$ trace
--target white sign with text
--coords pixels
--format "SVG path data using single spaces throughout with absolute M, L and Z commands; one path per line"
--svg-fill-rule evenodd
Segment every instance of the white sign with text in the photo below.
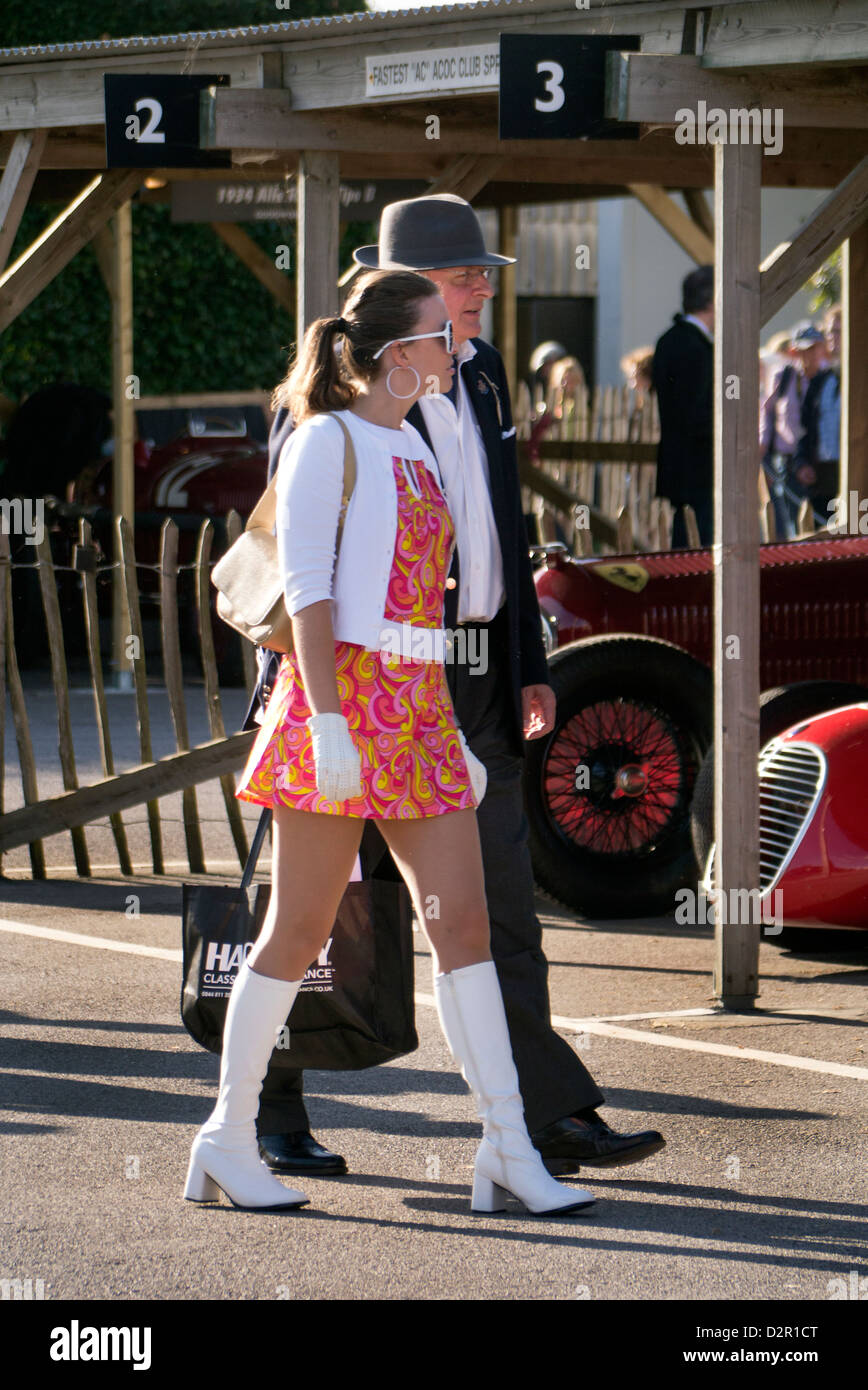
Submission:
M 463 89 L 497 89 L 499 82 L 499 45 L 495 43 L 457 48 L 450 48 L 366 57 L 366 96 L 370 98 Z

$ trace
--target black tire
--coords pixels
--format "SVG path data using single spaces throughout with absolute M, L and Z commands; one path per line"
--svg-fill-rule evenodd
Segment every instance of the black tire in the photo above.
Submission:
M 868 700 L 868 687 L 854 683 L 827 681 L 810 681 L 770 689 L 762 694 L 760 702 L 760 747 L 800 721 L 839 707 Z M 705 757 L 696 782 L 691 810 L 691 832 L 694 851 L 700 870 L 704 872 L 714 837 L 713 823 L 714 773 L 715 762 L 713 750 L 709 749 Z
M 689 809 L 696 775 L 711 737 L 712 684 L 709 670 L 682 649 L 657 639 L 638 636 L 601 636 L 574 643 L 552 654 L 549 678 L 558 698 L 556 725 L 550 736 L 527 743 L 524 778 L 533 868 L 539 886 L 556 899 L 589 918 L 632 917 L 671 911 L 676 890 L 696 883 L 697 873 L 690 840 Z M 584 768 L 585 786 L 576 787 L 578 768 Z

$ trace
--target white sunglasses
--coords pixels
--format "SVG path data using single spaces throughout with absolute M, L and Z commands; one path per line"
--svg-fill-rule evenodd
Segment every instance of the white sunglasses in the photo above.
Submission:
M 434 332 L 410 336 L 390 341 L 384 344 L 373 356 L 373 360 L 377 360 L 388 347 L 400 343 L 443 337 L 445 341 L 446 351 L 450 353 L 454 351 L 454 343 L 453 326 L 451 320 L 447 320 L 443 329 Z

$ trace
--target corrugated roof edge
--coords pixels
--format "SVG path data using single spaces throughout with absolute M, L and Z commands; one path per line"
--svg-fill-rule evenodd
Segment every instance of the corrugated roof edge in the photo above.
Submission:
M 0 49 L 0 60 L 21 60 L 45 57 L 73 57 L 147 50 L 156 51 L 188 46 L 196 42 L 202 47 L 202 40 L 255 42 L 267 37 L 279 36 L 288 37 L 300 35 L 303 31 L 318 28 L 347 29 L 373 23 L 387 27 L 396 20 L 411 18 L 426 18 L 459 10 L 463 13 L 498 8 L 523 8 L 533 0 L 476 0 L 473 4 L 452 4 L 424 7 L 410 7 L 401 10 L 360 12 L 330 16 L 319 16 L 258 26 L 245 26 L 160 36 L 134 36 L 103 40 L 86 40 L 60 44 L 23 46 Z

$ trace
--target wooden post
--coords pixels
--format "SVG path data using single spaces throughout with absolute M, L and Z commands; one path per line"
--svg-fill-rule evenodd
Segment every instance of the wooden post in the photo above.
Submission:
M 211 616 L 210 593 L 210 557 L 214 528 L 211 520 L 205 520 L 200 527 L 195 564 L 196 603 L 200 638 L 200 649 L 209 727 L 212 739 L 225 738 L 225 728 L 222 715 Z M 230 827 L 241 867 L 246 863 L 248 847 L 240 805 L 235 796 L 235 783 L 231 774 L 223 774 L 220 781 Z
M 33 807 L 39 801 L 36 761 L 34 755 L 27 713 L 27 706 L 17 662 L 12 595 L 10 549 L 7 533 L 0 528 L 0 574 L 3 578 L 3 593 L 0 598 L 5 610 L 4 628 L 6 673 L 16 738 L 25 808 Z M 27 843 L 33 878 L 43 880 L 47 877 L 44 850 L 41 838 L 37 835 L 25 837 L 22 843 Z M 8 811 L 2 818 L 2 826 L 8 824 Z
M 515 397 L 518 376 L 516 275 L 515 266 L 505 266 L 500 269 L 498 295 L 495 302 L 496 344 L 503 358 L 511 397 Z M 510 205 L 499 208 L 499 219 L 498 253 L 502 255 L 513 257 L 517 255 L 518 225 L 518 207 Z
M 96 552 L 92 544 L 92 527 L 82 516 L 79 520 L 79 535 L 76 556 L 80 562 L 86 638 L 103 773 L 105 777 L 115 776 L 109 721 L 100 656 L 98 607 L 95 568 Z M 111 813 L 110 822 L 118 854 L 121 874 L 132 875 L 133 871 L 124 824 L 120 813 Z M 94 563 L 94 569 L 89 568 L 90 563 Z
M 130 528 L 130 543 L 134 546 L 134 438 L 135 430 L 134 399 L 129 380 L 133 371 L 132 238 L 131 205 L 128 201 L 120 206 L 112 221 L 112 263 L 111 286 L 112 321 L 112 387 L 114 450 L 112 472 L 112 510 L 115 516 L 124 516 Z M 122 555 L 116 548 L 113 590 L 112 660 L 113 683 L 117 688 L 132 690 L 133 682 L 129 660 L 126 654 L 126 640 L 131 632 L 121 568 Z
M 760 318 L 760 212 L 762 148 L 758 144 L 715 145 L 715 214 L 714 492 L 715 496 L 714 591 L 714 736 L 717 773 L 715 789 L 716 883 L 726 907 L 738 902 L 739 912 L 716 913 L 714 993 L 728 1009 L 752 1008 L 757 992 L 759 929 L 732 890 L 759 888 L 757 759 L 758 749 L 760 600 L 759 591 L 759 521 L 756 500 L 756 422 L 758 414 L 758 353 Z
M 845 500 L 852 489 L 862 499 L 868 496 L 868 306 L 865 287 L 868 274 L 868 222 L 864 222 L 845 243 L 842 264 L 842 293 L 841 400 L 842 404 L 840 490 Z
M 339 218 L 339 159 L 337 154 L 305 151 L 299 155 L 297 212 L 296 333 L 299 346 L 308 325 L 318 317 L 337 313 L 339 308 L 338 276 Z
M 144 643 L 138 594 L 132 531 L 129 521 L 123 516 L 115 515 L 116 549 L 125 588 L 124 601 L 129 620 L 138 731 L 142 764 L 150 764 L 153 760 L 148 702 Z M 159 802 L 155 797 L 146 804 L 151 844 L 153 873 L 161 875 L 165 872 L 163 854 Z
M 183 685 L 183 674 L 179 635 L 177 577 L 178 526 L 171 518 L 166 518 L 161 529 L 160 581 L 161 630 L 164 677 L 176 739 L 177 750 L 181 752 L 190 750 Z M 182 806 L 188 861 L 191 873 L 200 874 L 207 872 L 202 841 L 195 787 L 191 786 L 182 790 Z

